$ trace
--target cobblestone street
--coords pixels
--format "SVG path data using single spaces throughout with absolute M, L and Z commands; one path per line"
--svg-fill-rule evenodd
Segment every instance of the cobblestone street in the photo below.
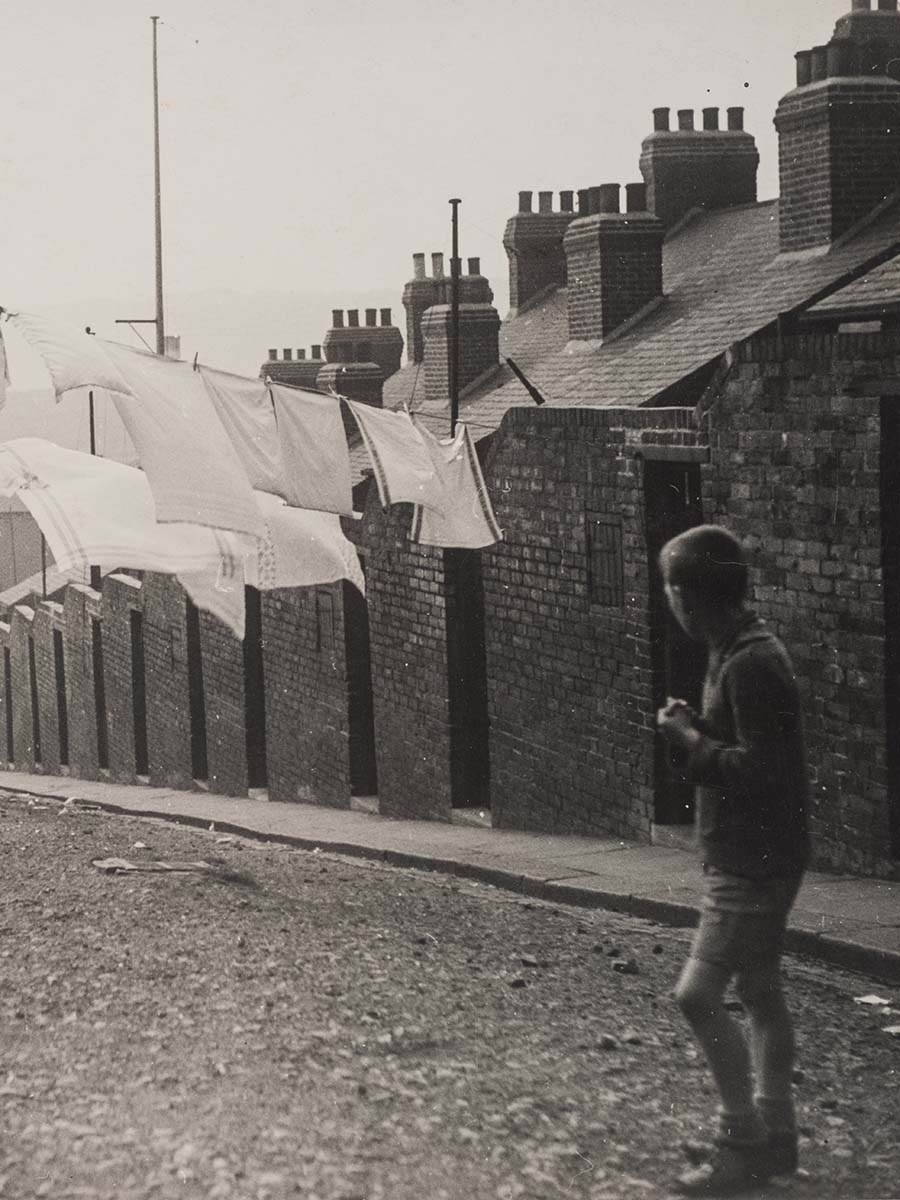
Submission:
M 714 1104 L 706 1074 L 670 997 L 689 934 L 637 920 L 527 901 L 484 886 L 413 872 L 3 794 L 0 800 L 0 1197 L 110 1200 L 197 1198 L 340 1200 L 621 1200 L 668 1195 L 667 1182 L 684 1167 L 678 1143 L 706 1136 Z M 791 959 L 786 969 L 800 1037 L 801 1175 L 764 1193 L 809 1198 L 895 1198 L 900 1169 L 897 1093 L 900 1041 L 882 1030 L 899 1020 L 900 993 L 873 981 Z M 145 868 L 162 859 L 186 870 L 103 871 L 93 863 L 114 857 Z M 873 994 L 891 1005 L 859 1004 Z

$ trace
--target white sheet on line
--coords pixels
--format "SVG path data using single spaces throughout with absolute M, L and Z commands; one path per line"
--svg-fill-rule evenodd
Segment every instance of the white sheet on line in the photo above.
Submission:
M 285 483 L 279 432 L 269 391 L 264 382 L 218 370 L 201 365 L 198 369 L 217 413 L 254 489 L 285 495 Z
M 411 537 L 420 543 L 447 548 L 480 548 L 493 544 L 502 539 L 502 533 L 494 515 L 474 445 L 467 427 L 460 424 L 453 439 L 439 439 L 419 425 L 418 430 L 428 448 L 434 467 L 433 506 L 417 505 L 414 512 Z
M 270 388 L 274 405 L 286 488 L 279 491 L 294 507 L 351 515 L 353 509 L 350 460 L 339 400 L 332 396 L 309 392 L 272 383 Z
M 200 374 L 190 365 L 107 342 L 101 344 L 127 383 L 128 393 L 111 392 L 116 407 L 131 437 L 151 487 L 158 521 L 201 524 L 260 537 L 264 531 L 248 475 L 221 421 Z
M 346 578 L 361 591 L 365 591 L 364 579 L 355 546 L 344 536 L 338 514 L 290 507 L 277 496 L 259 493 L 257 497 L 267 525 L 267 537 L 256 556 L 247 559 L 247 582 L 261 590 L 322 584 Z
M 102 342 L 83 331 L 55 323 L 35 314 L 10 311 L 8 320 L 39 354 L 50 374 L 57 397 L 66 391 L 82 388 L 99 388 L 111 391 L 127 391 L 127 385 L 114 364 L 105 352 Z
M 435 503 L 435 471 L 427 446 L 408 413 L 377 409 L 359 402 L 346 401 L 358 425 L 372 464 L 381 502 L 384 507 L 394 503 L 409 502 L 432 507 Z

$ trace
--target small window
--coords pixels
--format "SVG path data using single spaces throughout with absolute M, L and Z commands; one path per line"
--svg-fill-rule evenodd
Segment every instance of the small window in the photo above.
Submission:
M 588 550 L 588 585 L 590 604 L 607 607 L 622 607 L 624 603 L 624 574 L 622 524 L 620 519 L 594 515 L 589 513 L 586 519 Z

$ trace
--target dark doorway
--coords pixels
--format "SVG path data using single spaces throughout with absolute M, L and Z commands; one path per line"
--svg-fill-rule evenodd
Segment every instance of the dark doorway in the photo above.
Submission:
M 15 757 L 14 738 L 13 692 L 12 681 L 11 653 L 9 647 L 4 647 L 4 689 L 6 725 L 5 731 L 6 739 L 6 758 L 8 762 L 13 763 Z
M 132 609 L 130 613 L 131 668 L 132 690 L 132 711 L 135 761 L 135 774 L 140 775 L 149 775 L 149 762 L 146 691 L 146 670 L 143 631 L 143 617 L 141 611 Z
M 885 666 L 886 735 L 890 816 L 891 857 L 900 858 L 900 401 L 893 399 L 881 401 L 881 451 L 880 474 L 882 530 L 882 581 L 886 637 Z
M 700 465 L 651 460 L 644 463 L 645 520 L 650 582 L 650 646 L 654 712 L 669 697 L 683 698 L 699 709 L 705 663 L 705 651 L 685 635 L 669 611 L 657 560 L 662 546 L 671 538 L 702 521 Z M 655 755 L 655 823 L 659 825 L 684 825 L 693 821 L 694 792 L 661 740 L 657 737 Z
M 261 788 L 267 785 L 265 688 L 263 662 L 263 644 L 261 594 L 257 589 L 249 586 L 245 588 L 245 634 L 243 644 L 246 750 L 249 788 Z
M 40 710 L 34 640 L 29 634 L 28 641 L 28 652 L 29 676 L 33 742 L 33 757 L 35 764 L 41 764 L 42 756 Z
M 199 611 L 190 599 L 186 597 L 186 636 L 190 735 L 192 776 L 197 781 L 208 781 L 208 763 L 206 721 Z
M 92 656 L 98 768 L 104 770 L 109 768 L 107 712 L 104 673 L 104 664 L 101 623 L 94 617 L 91 622 Z
M 444 550 L 449 697 L 451 800 L 453 808 L 489 808 L 489 732 L 483 586 L 481 560 L 478 550 Z
M 62 632 L 58 629 L 53 631 L 54 662 L 55 672 L 57 719 L 58 723 L 59 747 L 59 760 L 61 766 L 67 766 L 69 762 L 69 743 L 64 644 Z
M 343 605 L 348 687 L 349 761 L 351 795 L 356 796 L 373 796 L 377 794 L 377 776 L 375 746 L 374 715 L 368 609 L 366 599 L 355 586 L 346 581 L 343 585 Z

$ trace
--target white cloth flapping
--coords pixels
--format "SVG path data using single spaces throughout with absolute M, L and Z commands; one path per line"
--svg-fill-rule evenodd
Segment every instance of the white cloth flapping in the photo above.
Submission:
M 339 400 L 335 397 L 309 392 L 272 383 L 270 387 L 274 407 L 283 464 L 284 488 L 278 492 L 293 506 L 335 513 L 351 514 L 353 509 L 350 460 Z
M 460 425 L 453 439 L 438 439 L 426 429 L 419 427 L 419 431 L 430 454 L 435 472 L 431 506 L 417 505 L 414 512 L 411 536 L 414 541 L 439 547 L 476 549 L 493 544 L 502 539 L 502 532 L 496 520 L 469 430 L 465 425 Z
M 357 423 L 372 464 L 382 506 L 403 502 L 433 506 L 436 501 L 434 490 L 435 474 L 432 459 L 424 440 L 406 411 L 394 412 L 375 408 L 359 402 L 346 401 Z

